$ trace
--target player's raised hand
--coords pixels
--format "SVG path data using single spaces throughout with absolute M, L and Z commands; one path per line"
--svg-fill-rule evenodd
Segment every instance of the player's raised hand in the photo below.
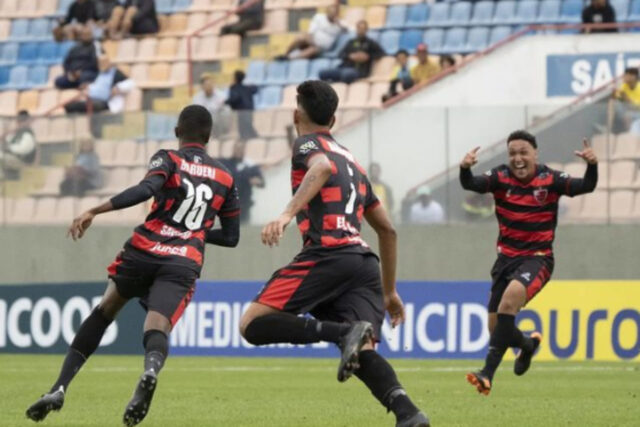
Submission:
M 479 145 L 467 153 L 461 162 L 460 165 L 462 168 L 467 169 L 477 164 L 477 154 L 480 149 Z
M 585 137 L 583 140 L 583 151 L 577 151 L 579 150 L 574 151 L 575 155 L 583 159 L 589 164 L 596 164 L 598 160 L 596 155 L 592 148 L 590 147 L 589 143 Z
M 83 237 L 83 236 L 86 231 L 90 226 L 95 215 L 89 211 L 88 211 L 81 214 L 81 215 L 74 219 L 71 225 L 68 230 L 67 236 L 72 238 L 75 241 Z
M 392 327 L 395 327 L 405 322 L 405 312 L 403 303 L 399 295 L 395 292 L 384 296 L 385 309 L 389 314 L 391 321 Z
M 291 220 L 292 218 L 284 214 L 283 214 L 275 220 L 267 224 L 263 229 L 261 235 L 262 243 L 271 247 L 278 245 L 280 240 L 282 237 L 285 229 Z

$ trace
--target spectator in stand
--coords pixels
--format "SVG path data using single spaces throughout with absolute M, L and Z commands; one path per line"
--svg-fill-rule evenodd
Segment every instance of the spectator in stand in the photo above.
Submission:
M 87 100 L 72 101 L 64 106 L 67 113 L 83 113 L 87 112 L 90 102 L 93 113 L 108 110 L 113 113 L 119 113 L 124 109 L 125 101 L 125 95 L 134 88 L 134 82 L 130 79 L 115 66 L 111 62 L 107 55 L 101 55 L 99 59 L 99 73 L 93 82 L 86 87 Z
M 377 42 L 367 37 L 368 25 L 366 21 L 362 20 L 357 23 L 357 34 L 355 38 L 349 41 L 340 54 L 342 62 L 338 68 L 321 70 L 319 79 L 329 81 L 336 81 L 350 83 L 356 80 L 368 77 L 370 74 L 373 62 L 384 55 L 384 51 Z
M 69 167 L 65 170 L 65 177 L 60 185 L 60 190 L 61 196 L 70 196 L 83 197 L 87 191 L 98 189 L 102 187 L 102 173 L 99 158 L 94 149 L 94 143 L 92 139 L 85 139 L 80 142 L 79 151 L 75 158 L 73 166 Z
M 441 66 L 429 60 L 428 46 L 422 43 L 417 46 L 417 53 L 418 63 L 411 68 L 411 78 L 416 85 L 425 83 L 436 75 L 441 72 Z
M 258 30 L 263 27 L 264 15 L 264 0 L 258 0 L 257 2 L 249 6 L 237 13 L 239 20 L 236 22 L 223 26 L 220 33 L 222 35 L 233 34 L 237 34 L 243 37 L 247 31 L 254 30 Z M 242 7 L 246 4 L 255 0 L 238 0 L 238 7 Z
M 126 0 L 123 5 L 115 6 L 112 10 L 111 16 L 107 25 L 107 33 L 109 38 L 118 39 L 131 35 L 153 34 L 159 32 L 159 25 L 156 12 L 154 0 Z
M 21 110 L 18 114 L 16 120 L 16 130 L 5 136 L 0 153 L 0 179 L 19 177 L 19 172 L 23 167 L 34 163 L 36 159 L 37 149 L 37 145 L 34 133 L 30 126 L 30 114 L 25 110 Z
M 201 90 L 193 96 L 192 103 L 203 106 L 210 112 L 213 118 L 213 122 L 212 135 L 216 137 L 223 135 L 227 130 L 228 117 L 226 104 L 226 96 L 223 92 L 216 89 L 214 83 L 214 76 L 210 73 L 203 73 L 200 78 Z
M 414 84 L 411 74 L 410 68 L 408 63 L 409 59 L 409 53 L 403 49 L 396 52 L 396 65 L 391 73 L 390 80 L 390 86 L 388 92 L 382 96 L 382 101 L 385 102 L 398 94 L 398 85 L 401 85 L 402 90 L 406 90 L 412 87 Z
M 116 7 L 120 5 L 120 0 L 95 0 L 95 18 L 94 37 L 100 40 L 104 36 L 108 29 L 108 24 L 111 18 L 113 11 Z
M 443 223 L 445 220 L 444 210 L 440 204 L 432 198 L 431 189 L 426 185 L 422 185 L 417 190 L 410 208 L 409 217 L 410 224 L 434 224 Z
M 616 109 L 617 117 L 622 121 L 623 127 L 623 131 L 629 130 L 633 122 L 640 119 L 640 84 L 638 84 L 639 72 L 638 68 L 627 68 L 623 76 L 623 82 L 619 88 L 613 92 L 613 97 L 616 101 Z
M 68 39 L 74 40 L 80 37 L 80 33 L 82 29 L 88 26 L 91 27 L 96 17 L 96 12 L 95 5 L 93 0 L 76 0 L 70 4 L 65 17 L 58 22 L 58 26 L 53 29 L 53 35 L 55 40 L 59 42 Z
M 68 53 L 64 60 L 63 65 L 64 74 L 55 79 L 55 86 L 60 89 L 64 89 L 77 88 L 94 80 L 98 72 L 98 65 L 96 47 L 94 42 L 92 29 L 86 25 L 80 32 L 80 39 Z
M 339 18 L 339 7 L 336 3 L 327 7 L 326 13 L 316 13 L 310 23 L 309 29 L 307 34 L 301 36 L 292 43 L 285 54 L 277 58 L 282 60 L 304 58 L 312 58 L 333 47 L 341 33 L 347 31 L 346 25 Z
M 393 194 L 390 186 L 381 180 L 381 168 L 380 164 L 375 162 L 370 164 L 369 171 L 369 179 L 371 183 L 373 192 L 377 197 L 385 209 L 390 213 L 392 212 L 394 205 Z
M 440 67 L 440 71 L 444 71 L 454 67 L 455 65 L 455 59 L 450 55 L 446 55 L 446 54 L 440 56 L 439 63 Z
M 246 74 L 240 70 L 234 72 L 234 82 L 229 89 L 229 95 L 226 104 L 233 110 L 237 112 L 238 131 L 241 139 L 245 141 L 256 137 L 257 133 L 253 126 L 254 95 L 258 92 L 258 88 L 253 85 L 244 85 L 243 82 Z
M 238 190 L 240 205 L 240 220 L 242 224 L 248 223 L 250 219 L 250 211 L 253 204 L 252 195 L 253 187 L 264 188 L 265 182 L 260 167 L 245 158 L 245 153 L 246 143 L 243 141 L 237 141 L 234 146 L 232 157 L 225 159 L 220 159 L 233 175 L 235 184 Z
M 583 24 L 593 24 L 616 23 L 616 18 L 615 11 L 611 5 L 609 4 L 607 0 L 591 0 L 590 5 L 584 8 L 582 14 L 582 20 Z M 599 33 L 618 32 L 617 28 L 607 28 L 589 29 L 587 28 L 582 30 L 585 33 Z

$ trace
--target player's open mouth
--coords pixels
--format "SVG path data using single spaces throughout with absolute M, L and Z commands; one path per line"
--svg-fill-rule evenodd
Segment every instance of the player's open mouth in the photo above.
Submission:
M 522 170 L 526 169 L 526 164 L 524 163 L 520 164 L 515 164 L 513 165 L 514 169 L 518 170 Z

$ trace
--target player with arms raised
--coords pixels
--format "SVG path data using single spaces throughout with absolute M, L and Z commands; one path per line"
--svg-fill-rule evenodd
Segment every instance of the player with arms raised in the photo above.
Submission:
M 69 383 L 98 346 L 105 331 L 122 307 L 133 297 L 140 297 L 140 302 L 147 311 L 144 327 L 144 372 L 125 411 L 123 421 L 126 426 L 136 425 L 147 415 L 158 377 L 168 353 L 168 335 L 190 301 L 202 267 L 205 243 L 229 247 L 236 247 L 239 237 L 239 202 L 232 176 L 221 164 L 207 155 L 205 147 L 211 133 L 212 121 L 210 113 L 204 107 L 191 105 L 181 111 L 175 133 L 179 141 L 179 150 L 161 150 L 151 158 L 148 175 L 138 184 L 126 190 L 104 203 L 82 214 L 73 221 L 68 233 L 74 240 L 82 238 L 96 215 L 132 206 L 146 201 L 153 196 L 154 203 L 145 223 L 137 227 L 122 251 L 108 270 L 110 280 L 102 300 L 80 327 L 67 353 L 59 377 L 48 393 L 33 404 L 26 412 L 27 417 L 35 421 L 42 421 L 52 409 L 58 411 L 62 408 Z M 211 230 L 216 216 L 220 218 L 222 229 Z
M 345 381 L 353 374 L 360 378 L 383 405 L 395 414 L 398 427 L 427 427 L 430 421 L 413 404 L 400 384 L 392 367 L 373 348 L 379 337 L 386 307 L 394 327 L 404 320 L 404 308 L 395 286 L 396 252 L 396 234 L 387 214 L 373 192 L 365 172 L 350 152 L 334 140 L 330 133 L 339 99 L 330 85 L 320 81 L 306 81 L 297 87 L 297 108 L 294 114 L 294 123 L 299 136 L 294 144 L 291 177 L 293 197 L 281 215 L 262 230 L 262 242 L 270 246 L 277 245 L 290 221 L 295 217 L 302 236 L 304 248 L 288 266 L 276 271 L 242 317 L 240 327 L 243 337 L 256 346 L 277 343 L 309 344 L 322 341 L 336 343 L 342 354 L 337 376 L 339 381 Z M 360 237 L 361 222 L 364 217 L 378 235 L 382 265 L 382 281 L 378 258 Z M 309 312 L 316 318 L 297 316 Z
M 596 156 L 585 140 L 583 150 L 574 152 L 588 163 L 584 178 L 573 178 L 538 163 L 538 154 L 536 138 L 526 131 L 514 131 L 507 139 L 509 164 L 496 167 L 482 176 L 473 176 L 470 168 L 477 163 L 478 147 L 466 154 L 460 165 L 460 181 L 463 188 L 480 193 L 493 192 L 499 226 L 498 257 L 491 272 L 493 282 L 488 306 L 490 337 L 489 348 L 484 367 L 478 372 L 469 373 L 466 378 L 480 393 L 488 395 L 492 386 L 493 377 L 508 347 L 520 348 L 514 367 L 515 375 L 522 375 L 528 370 L 532 358 L 542 339 L 537 331 L 527 338 L 515 325 L 515 316 L 523 306 L 535 296 L 550 279 L 554 264 L 552 247 L 558 214 L 558 203 L 561 196 L 566 195 L 571 197 L 592 192 L 596 187 L 598 176 Z

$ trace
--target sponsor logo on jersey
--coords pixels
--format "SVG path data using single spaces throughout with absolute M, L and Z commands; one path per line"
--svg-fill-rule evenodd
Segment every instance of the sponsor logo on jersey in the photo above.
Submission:
M 544 188 L 536 188 L 533 193 L 534 197 L 539 204 L 543 204 L 546 200 L 548 196 L 548 189 Z
M 492 171 L 490 170 L 486 171 L 485 174 L 486 176 L 490 176 L 492 175 Z
M 160 167 L 163 163 L 163 158 L 159 156 L 155 158 L 153 158 L 150 162 L 149 167 L 150 169 L 154 169 Z
M 172 227 L 165 225 L 163 225 L 160 232 L 161 235 L 167 237 L 178 237 L 182 239 L 186 240 L 190 239 L 192 235 L 192 231 L 188 231 L 182 232 Z
M 531 279 L 531 274 L 530 272 L 526 272 L 526 273 L 521 274 L 521 277 L 527 281 L 530 281 Z
M 563 171 L 560 175 L 561 178 L 568 178 L 570 177 L 568 173 L 564 172 Z
M 317 144 L 313 141 L 311 140 L 306 142 L 300 146 L 299 151 L 303 155 L 308 153 L 313 150 L 317 150 L 318 148 Z
M 157 243 L 149 250 L 152 252 L 164 255 L 176 255 L 186 257 L 187 255 L 187 246 L 175 246 L 165 245 Z

